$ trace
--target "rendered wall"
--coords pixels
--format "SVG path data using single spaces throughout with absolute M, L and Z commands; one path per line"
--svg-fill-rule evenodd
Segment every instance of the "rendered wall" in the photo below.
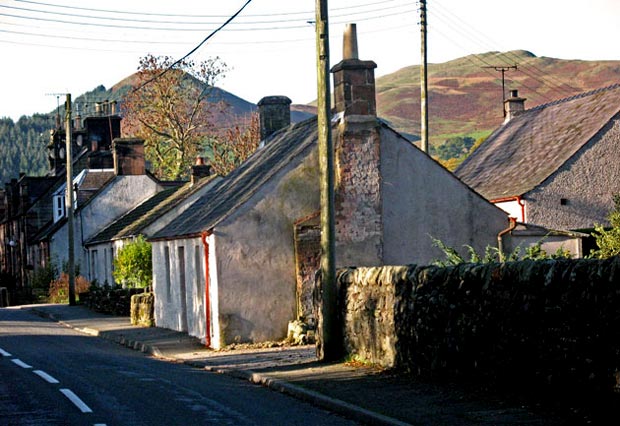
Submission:
M 413 263 L 426 264 L 443 257 L 443 253 L 433 245 L 431 236 L 460 251 L 466 245 L 473 246 L 478 253 L 483 253 L 486 245 L 497 247 L 497 234 L 509 225 L 507 214 L 484 199 L 460 181 L 452 174 L 411 144 L 403 143 L 403 139 L 388 129 L 383 129 L 381 140 L 381 160 L 383 205 L 384 251 L 383 263 L 388 265 Z
M 607 224 L 606 217 L 614 207 L 613 195 L 620 193 L 620 163 L 618 153 L 620 142 L 620 118 L 617 116 L 606 126 L 572 158 L 535 190 L 524 195 L 527 205 L 527 221 L 547 228 L 572 230 L 592 228 L 595 223 Z
M 220 344 L 227 344 L 238 341 L 253 342 L 282 339 L 286 337 L 288 321 L 296 319 L 296 303 L 295 292 L 296 280 L 294 246 L 294 221 L 319 210 L 318 175 L 318 163 L 316 149 L 312 149 L 310 154 L 294 161 L 276 175 L 233 214 L 215 227 L 214 233 L 217 264 L 218 299 Z
M 186 332 L 191 336 L 205 339 L 205 310 L 204 306 L 205 294 L 204 265 L 204 249 L 200 238 L 152 242 L 153 266 L 153 288 L 155 295 L 154 312 L 156 326 Z M 166 257 L 166 247 L 168 252 Z

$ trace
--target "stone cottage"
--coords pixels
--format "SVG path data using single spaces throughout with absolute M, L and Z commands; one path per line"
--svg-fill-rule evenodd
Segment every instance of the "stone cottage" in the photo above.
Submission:
M 215 348 L 237 341 L 253 342 L 285 338 L 289 321 L 311 310 L 301 305 L 298 283 L 309 282 L 319 255 L 315 248 L 317 239 L 316 224 L 319 207 L 319 174 L 317 140 L 317 122 L 314 118 L 278 130 L 264 139 L 261 148 L 237 169 L 223 179 L 188 209 L 152 237 L 156 322 L 158 326 L 187 332 Z M 477 194 L 376 116 L 374 72 L 376 63 L 346 56 L 343 61 L 334 66 L 335 108 L 332 124 L 335 149 L 337 266 L 427 263 L 442 255 L 432 244 L 431 235 L 457 248 L 467 243 L 480 250 L 496 243 L 498 234 L 508 226 L 507 215 Z M 259 113 L 289 113 L 286 98 L 279 109 L 272 100 L 260 102 L 271 107 Z M 265 117 L 261 122 L 274 122 Z
M 483 196 L 521 222 L 562 230 L 578 230 L 591 229 L 597 223 L 606 223 L 606 216 L 614 206 L 613 196 L 620 192 L 620 84 L 610 86 L 525 110 L 525 100 L 514 90 L 505 102 L 506 121 L 454 171 L 457 176 Z

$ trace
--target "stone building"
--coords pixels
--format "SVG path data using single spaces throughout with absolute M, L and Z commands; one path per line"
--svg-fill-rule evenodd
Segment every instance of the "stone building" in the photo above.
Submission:
M 288 321 L 313 313 L 308 301 L 319 255 L 316 249 L 319 234 L 316 229 L 319 207 L 319 157 L 317 143 L 317 119 L 312 119 L 282 128 L 265 137 L 259 150 L 237 169 L 217 183 L 190 207 L 152 237 L 156 322 L 158 326 L 187 332 L 215 348 L 237 341 L 261 341 L 285 338 Z M 331 122 L 335 149 L 336 266 L 427 263 L 443 254 L 433 246 L 431 236 L 457 247 L 468 244 L 480 250 L 497 243 L 497 235 L 508 226 L 507 215 L 477 194 L 376 116 L 374 77 L 375 62 L 346 57 L 332 69 L 334 76 L 335 113 Z M 262 101 L 262 114 L 289 112 L 286 98 L 278 97 Z M 261 124 L 275 121 L 263 116 Z
M 604 224 L 609 211 L 614 207 L 613 196 L 620 192 L 620 84 L 610 86 L 525 110 L 525 101 L 515 90 L 505 102 L 506 121 L 454 171 L 457 176 L 483 196 L 521 222 L 561 230 L 589 230 L 597 223 Z

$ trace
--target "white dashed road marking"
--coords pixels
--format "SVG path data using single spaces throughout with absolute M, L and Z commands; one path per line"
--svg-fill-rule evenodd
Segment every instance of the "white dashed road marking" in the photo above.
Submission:
M 11 357 L 12 355 L 8 352 L 4 351 L 6 350 L 0 349 L 0 355 L 4 356 L 5 357 Z
M 91 408 L 86 405 L 77 395 L 70 390 L 65 388 L 61 389 L 60 388 L 60 392 L 64 394 L 77 408 L 81 410 L 82 413 L 91 413 L 93 412 Z
M 19 359 L 12 359 L 11 361 L 22 368 L 29 369 L 33 367 L 25 363 Z
M 59 383 L 59 381 L 50 375 L 43 371 L 39 370 L 34 370 L 33 373 L 39 376 L 49 383 L 51 384 L 55 384 Z

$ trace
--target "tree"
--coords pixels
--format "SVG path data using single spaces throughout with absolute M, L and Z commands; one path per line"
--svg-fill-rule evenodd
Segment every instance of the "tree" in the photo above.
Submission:
M 159 57 L 148 55 L 140 59 L 135 89 L 128 94 L 123 105 L 125 118 L 123 123 L 124 133 L 133 134 L 145 140 L 146 157 L 152 164 L 154 173 L 158 178 L 177 180 L 187 177 L 191 166 L 197 155 L 202 154 L 207 144 L 207 139 L 214 136 L 213 116 L 221 105 L 214 97 L 214 84 L 226 72 L 226 65 L 217 57 L 196 64 L 190 60 L 182 60 L 177 64 L 168 56 Z
M 113 274 L 115 281 L 124 287 L 143 288 L 151 286 L 152 282 L 152 249 L 151 244 L 146 241 L 141 234 L 132 242 L 125 245 L 119 250 L 114 260 L 114 269 Z
M 604 258 L 620 255 L 620 195 L 616 195 L 613 197 L 614 203 L 614 207 L 607 217 L 611 227 L 607 228 L 599 224 L 595 225 L 595 229 L 592 235 L 595 237 L 598 250 L 592 250 L 591 257 Z
M 213 171 L 219 175 L 223 176 L 229 173 L 237 167 L 256 150 L 260 141 L 260 127 L 259 118 L 257 113 L 253 113 L 246 122 L 225 130 L 223 135 L 219 137 L 215 137 L 207 141 L 207 145 Z

